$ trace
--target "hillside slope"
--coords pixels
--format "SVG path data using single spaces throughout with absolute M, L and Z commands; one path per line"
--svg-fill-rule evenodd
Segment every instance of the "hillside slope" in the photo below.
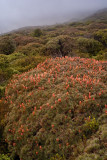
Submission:
M 101 160 L 106 160 L 106 147 L 107 141 L 106 137 L 107 133 L 106 131 L 107 127 L 106 121 L 107 95 L 107 78 L 107 62 L 100 62 L 95 60 L 76 57 L 74 58 L 66 57 L 64 58 L 47 59 L 44 63 L 39 64 L 36 68 L 22 74 L 14 76 L 13 80 L 8 85 L 6 89 L 6 99 L 5 103 L 9 103 L 10 109 L 10 113 L 7 114 L 6 119 L 5 135 L 6 139 L 5 139 L 9 146 L 11 153 L 11 157 L 15 159 L 16 156 L 23 160 L 42 160 L 55 159 L 54 157 L 57 153 L 61 160 L 87 160 L 85 159 L 94 160 L 92 159 Z
M 107 8 L 100 10 L 95 13 L 92 15 L 84 19 L 90 21 L 95 21 L 93 22 L 98 21 L 107 21 Z

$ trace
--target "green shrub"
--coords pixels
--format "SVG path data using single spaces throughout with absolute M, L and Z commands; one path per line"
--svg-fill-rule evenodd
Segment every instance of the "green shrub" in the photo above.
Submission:
M 6 55 L 0 54 L 0 69 L 3 69 L 1 70 L 8 68 L 9 67 L 9 63 L 8 58 Z
M 96 56 L 92 57 L 97 60 L 107 60 L 107 51 L 103 50 L 105 51 L 100 51 Z
M 11 159 L 6 155 L 2 154 L 1 154 L 0 155 L 0 160 L 13 160 Z
M 100 146 L 99 142 L 99 138 L 92 138 L 94 139 L 89 140 L 91 139 L 87 140 L 87 147 L 85 148 L 85 152 L 90 153 L 94 153 L 99 150 L 101 146 Z
M 88 121 L 87 119 L 83 128 L 83 132 L 85 135 L 86 136 L 91 135 L 91 134 L 96 132 L 98 130 L 99 126 L 99 125 L 98 121 L 94 118 L 91 119 L 89 115 Z
M 33 35 L 35 37 L 39 37 L 43 34 L 41 30 L 41 29 L 38 28 L 34 30 Z
M 10 69 L 9 59 L 8 61 L 8 56 L 6 55 L 2 55 L 1 53 L 0 58 L 0 97 L 3 95 L 4 91 L 4 87 L 7 80 L 12 76 L 13 72 L 11 68 Z
M 10 64 L 15 62 L 15 60 L 20 59 L 25 57 L 25 55 L 21 53 L 17 52 L 13 53 L 7 56 L 8 60 L 8 64 L 9 62 Z
M 101 160 L 103 159 L 98 156 L 100 155 L 95 154 L 89 154 L 85 153 L 85 154 L 79 156 L 76 160 Z
M 18 72 L 18 71 L 11 67 L 7 68 L 6 68 L 2 70 L 1 68 L 0 71 L 0 85 L 4 86 L 5 84 L 9 79 L 10 78 L 11 78 L 13 74 L 17 74 Z
M 20 58 L 15 61 L 14 62 L 12 65 L 12 67 L 16 70 L 20 72 L 24 72 L 36 67 L 39 63 L 43 62 L 46 58 L 45 56 L 35 56 L 31 55 L 33 56 L 28 56 L 21 58 Z
M 39 53 L 39 49 L 42 45 L 38 43 L 30 43 L 24 46 L 21 46 L 17 48 L 17 52 L 22 53 L 25 55 L 29 55 L 27 56 L 32 55 L 38 55 Z
M 0 97 L 1 99 L 4 95 L 5 91 L 5 87 L 4 86 L 0 86 Z
M 72 41 L 71 37 L 70 37 L 66 35 L 60 35 L 62 36 L 58 36 L 54 38 L 53 38 L 50 40 L 48 42 L 44 48 L 44 55 L 59 56 L 60 57 L 64 56 L 64 57 L 70 53 L 71 51 L 72 53 L 72 46 L 73 48 Z
M 0 54 L 4 54 L 8 55 L 14 52 L 15 50 L 15 42 L 11 39 L 8 37 L 2 37 L 4 38 L 0 38 Z
M 85 53 L 89 53 L 90 55 L 91 56 L 95 56 L 101 49 L 102 51 L 103 46 L 102 45 L 99 41 L 92 39 L 84 38 L 80 38 L 79 37 L 78 42 L 79 51 Z
M 97 31 L 94 35 L 94 38 L 100 42 L 105 46 L 107 47 L 107 29 L 103 29 L 105 30 L 101 30 Z
M 59 156 L 61 155 L 57 154 L 53 157 L 49 159 L 52 160 L 65 160 L 65 157 L 63 156 Z

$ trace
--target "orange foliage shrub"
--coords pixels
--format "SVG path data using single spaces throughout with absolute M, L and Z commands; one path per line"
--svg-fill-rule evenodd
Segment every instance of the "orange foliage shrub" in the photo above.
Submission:
M 86 120 L 90 116 L 94 115 L 97 121 L 98 117 L 102 114 L 104 108 L 107 100 L 106 77 L 106 66 L 107 62 L 100 62 L 95 60 L 76 57 L 74 58 L 66 57 L 64 58 L 47 59 L 44 63 L 40 63 L 36 68 L 22 74 L 14 76 L 14 79 L 7 85 L 6 92 L 6 101 L 10 103 L 10 107 L 11 111 L 7 114 L 6 119 L 6 125 L 5 129 L 6 141 L 8 144 L 11 152 L 19 155 L 20 159 L 27 160 L 25 159 L 31 160 L 35 159 L 39 160 L 48 159 L 58 153 L 60 156 L 64 155 L 66 159 L 70 159 L 73 155 L 74 147 L 78 146 L 80 139 L 83 139 L 84 133 L 86 137 L 90 136 L 98 129 L 93 129 L 89 132 L 87 132 Z

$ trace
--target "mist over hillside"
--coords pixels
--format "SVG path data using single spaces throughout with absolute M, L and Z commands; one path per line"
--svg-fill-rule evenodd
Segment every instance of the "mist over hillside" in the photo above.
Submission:
M 80 0 L 60 0 L 62 1 L 53 0 L 55 1 L 45 0 L 45 4 L 43 0 L 35 0 L 37 1 L 31 0 L 21 0 L 17 1 L 11 0 L 1 0 L 0 3 L 0 33 L 4 33 L 15 29 L 27 26 L 33 26 L 50 25 L 62 23 L 69 21 L 73 21 L 82 19 L 94 13 L 98 10 L 107 7 L 107 1 L 105 0 Z
M 5 23 L 2 21 L 0 24 L 0 34 L 11 31 L 11 30 L 15 30 L 19 28 L 22 28 L 28 26 L 42 26 L 53 25 L 65 23 L 69 21 L 77 21 L 85 18 L 95 12 L 96 11 L 91 11 L 93 12 L 89 11 L 90 12 L 85 11 L 80 11 L 72 13 L 72 11 L 68 13 L 63 13 L 61 16 L 60 13 L 57 15 L 53 14 L 55 15 L 49 15 L 45 17 L 44 18 L 44 14 L 42 19 L 42 17 L 37 19 L 36 20 L 36 16 L 32 17 L 31 19 L 27 19 L 23 20 L 20 19 L 19 23 L 15 22 L 16 20 L 12 22 L 8 21 Z

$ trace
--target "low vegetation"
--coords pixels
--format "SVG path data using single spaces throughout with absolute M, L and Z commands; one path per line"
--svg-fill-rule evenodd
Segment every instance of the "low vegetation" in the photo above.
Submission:
M 7 155 L 1 154 L 0 155 L 0 160 L 11 160 Z
M 106 114 L 105 108 L 107 103 L 106 75 L 106 62 L 99 62 L 95 60 L 90 59 L 65 57 L 65 58 L 48 59 L 44 62 L 39 64 L 36 68 L 23 74 L 14 76 L 11 82 L 7 85 L 6 90 L 6 96 L 5 103 L 9 104 L 10 112 L 6 115 L 5 139 L 8 144 L 13 160 L 16 155 L 20 157 L 20 159 L 27 160 L 25 159 L 31 160 L 36 159 L 40 160 L 44 159 L 52 159 L 57 153 L 60 160 L 63 156 L 67 159 L 76 159 L 81 153 L 85 157 L 85 152 L 91 156 L 91 153 L 97 154 L 97 156 L 103 159 L 104 157 L 106 144 L 101 137 L 95 136 L 100 139 L 98 145 L 93 146 L 89 149 L 87 145 L 92 136 L 94 137 L 103 123 L 101 118 L 99 122 L 99 117 Z M 103 145 L 103 154 L 97 152 L 102 149 L 102 143 Z
M 71 53 L 72 52 L 72 48 L 73 46 L 71 37 L 66 35 L 60 35 L 62 36 L 58 36 L 54 38 L 53 38 L 47 42 L 47 43 L 44 48 L 43 53 L 44 51 L 44 55 L 51 55 L 53 57 L 64 57 Z
M 39 28 L 33 27 L 15 31 L 8 34 L 0 36 L 0 158 L 8 160 L 10 159 L 19 160 L 25 160 L 23 159 L 31 160 L 35 159 L 42 160 L 87 160 L 94 160 L 92 159 L 101 160 L 106 160 L 106 150 L 107 124 L 106 126 L 107 102 L 106 76 L 107 68 L 107 26 L 106 9 L 104 13 L 96 14 L 93 16 L 80 22 L 74 22 L 66 24 L 43 27 Z
M 15 50 L 15 43 L 12 39 L 7 36 L 0 39 L 0 54 L 4 54 L 8 55 L 14 52 Z
M 107 47 L 107 29 L 102 30 L 98 31 L 94 34 L 94 38 L 100 42 L 106 47 Z
M 34 30 L 33 35 L 35 37 L 39 37 L 43 34 L 41 30 L 41 29 L 38 28 Z
M 99 53 L 98 52 L 102 50 L 103 48 L 103 46 L 100 42 L 93 39 L 83 38 L 79 38 L 78 41 L 79 47 L 79 51 L 85 53 L 89 53 L 89 55 L 90 57 L 95 56 Z

